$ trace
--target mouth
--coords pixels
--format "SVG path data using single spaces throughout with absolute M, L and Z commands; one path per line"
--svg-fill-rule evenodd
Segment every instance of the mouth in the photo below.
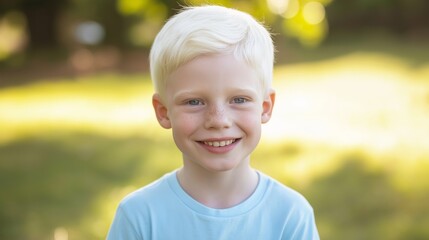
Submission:
M 228 139 L 230 140 L 214 141 L 201 141 L 202 144 L 212 147 L 224 147 L 230 145 L 234 143 L 238 140 L 240 139 Z

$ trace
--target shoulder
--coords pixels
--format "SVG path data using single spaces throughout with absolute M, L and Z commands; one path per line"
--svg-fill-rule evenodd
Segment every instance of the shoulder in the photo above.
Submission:
M 149 207 L 154 204 L 161 202 L 164 199 L 168 198 L 171 193 L 167 180 L 173 175 L 173 172 L 167 174 L 153 182 L 132 192 L 123 198 L 119 204 L 119 208 L 123 211 L 128 212 L 135 213 L 136 209 L 138 209 L 141 211 Z
M 108 239 L 146 239 L 152 233 L 150 232 L 152 221 L 154 215 L 165 214 L 165 206 L 169 204 L 168 200 L 173 198 L 170 188 L 167 182 L 169 178 L 173 176 L 173 173 L 168 173 L 156 181 L 129 194 L 121 200 L 118 207 L 112 224 L 109 231 Z
M 319 239 L 319 238 L 312 206 L 302 194 L 270 177 L 265 175 L 260 175 L 265 178 L 268 185 L 265 198 L 264 211 L 267 212 L 274 221 L 273 225 L 280 223 L 282 229 L 283 239 Z
M 264 178 L 267 185 L 267 190 L 266 194 L 270 202 L 276 205 L 285 206 L 289 206 L 289 210 L 298 211 L 302 213 L 313 214 L 313 210 L 310 204 L 306 198 L 302 194 L 267 175 L 261 173 L 261 178 Z

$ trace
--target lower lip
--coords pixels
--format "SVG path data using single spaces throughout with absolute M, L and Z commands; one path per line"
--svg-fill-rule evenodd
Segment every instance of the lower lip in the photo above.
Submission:
M 201 142 L 199 142 L 199 143 L 203 148 L 212 153 L 219 154 L 223 154 L 228 152 L 232 150 L 240 140 L 241 139 L 237 139 L 235 142 L 229 145 L 221 147 L 216 147 L 205 144 Z

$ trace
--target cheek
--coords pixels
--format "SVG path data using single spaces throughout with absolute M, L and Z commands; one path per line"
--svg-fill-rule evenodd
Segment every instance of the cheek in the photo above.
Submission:
M 261 119 L 259 115 L 257 114 L 250 114 L 246 115 L 243 115 L 243 117 L 238 125 L 240 129 L 244 132 L 245 136 L 246 146 L 247 144 L 248 149 L 255 149 L 261 138 L 261 131 L 262 133 L 261 124 Z
M 192 139 L 193 134 L 197 131 L 198 126 L 198 122 L 196 118 L 195 117 L 187 116 L 176 116 L 173 118 L 172 125 L 172 132 L 174 141 L 177 147 L 183 152 L 187 149 L 189 142 L 188 140 Z
M 250 113 L 240 115 L 239 120 L 236 122 L 239 122 L 242 127 L 248 131 L 255 132 L 260 132 L 261 124 L 261 117 L 259 113 L 255 112 L 248 112 Z
M 173 131 L 178 133 L 185 134 L 189 134 L 191 133 L 197 128 L 198 124 L 198 118 L 194 116 L 190 115 L 177 115 L 172 118 L 173 119 L 172 124 Z

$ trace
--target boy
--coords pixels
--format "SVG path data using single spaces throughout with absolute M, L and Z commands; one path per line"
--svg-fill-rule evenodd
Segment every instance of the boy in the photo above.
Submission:
M 275 98 L 275 94 L 271 87 L 274 53 L 272 41 L 267 30 L 249 15 L 239 11 L 217 6 L 187 8 L 169 20 L 156 37 L 150 53 L 151 74 L 155 89 L 152 102 L 158 122 L 163 128 L 172 129 L 173 138 L 183 157 L 183 167 L 136 191 L 125 198 L 120 204 L 108 235 L 108 240 L 157 239 L 210 240 L 229 239 L 238 240 L 261 239 L 265 240 L 284 239 L 319 239 L 312 208 L 300 194 L 286 187 L 269 177 L 251 168 L 249 164 L 250 155 L 260 141 L 261 123 L 269 122 Z

